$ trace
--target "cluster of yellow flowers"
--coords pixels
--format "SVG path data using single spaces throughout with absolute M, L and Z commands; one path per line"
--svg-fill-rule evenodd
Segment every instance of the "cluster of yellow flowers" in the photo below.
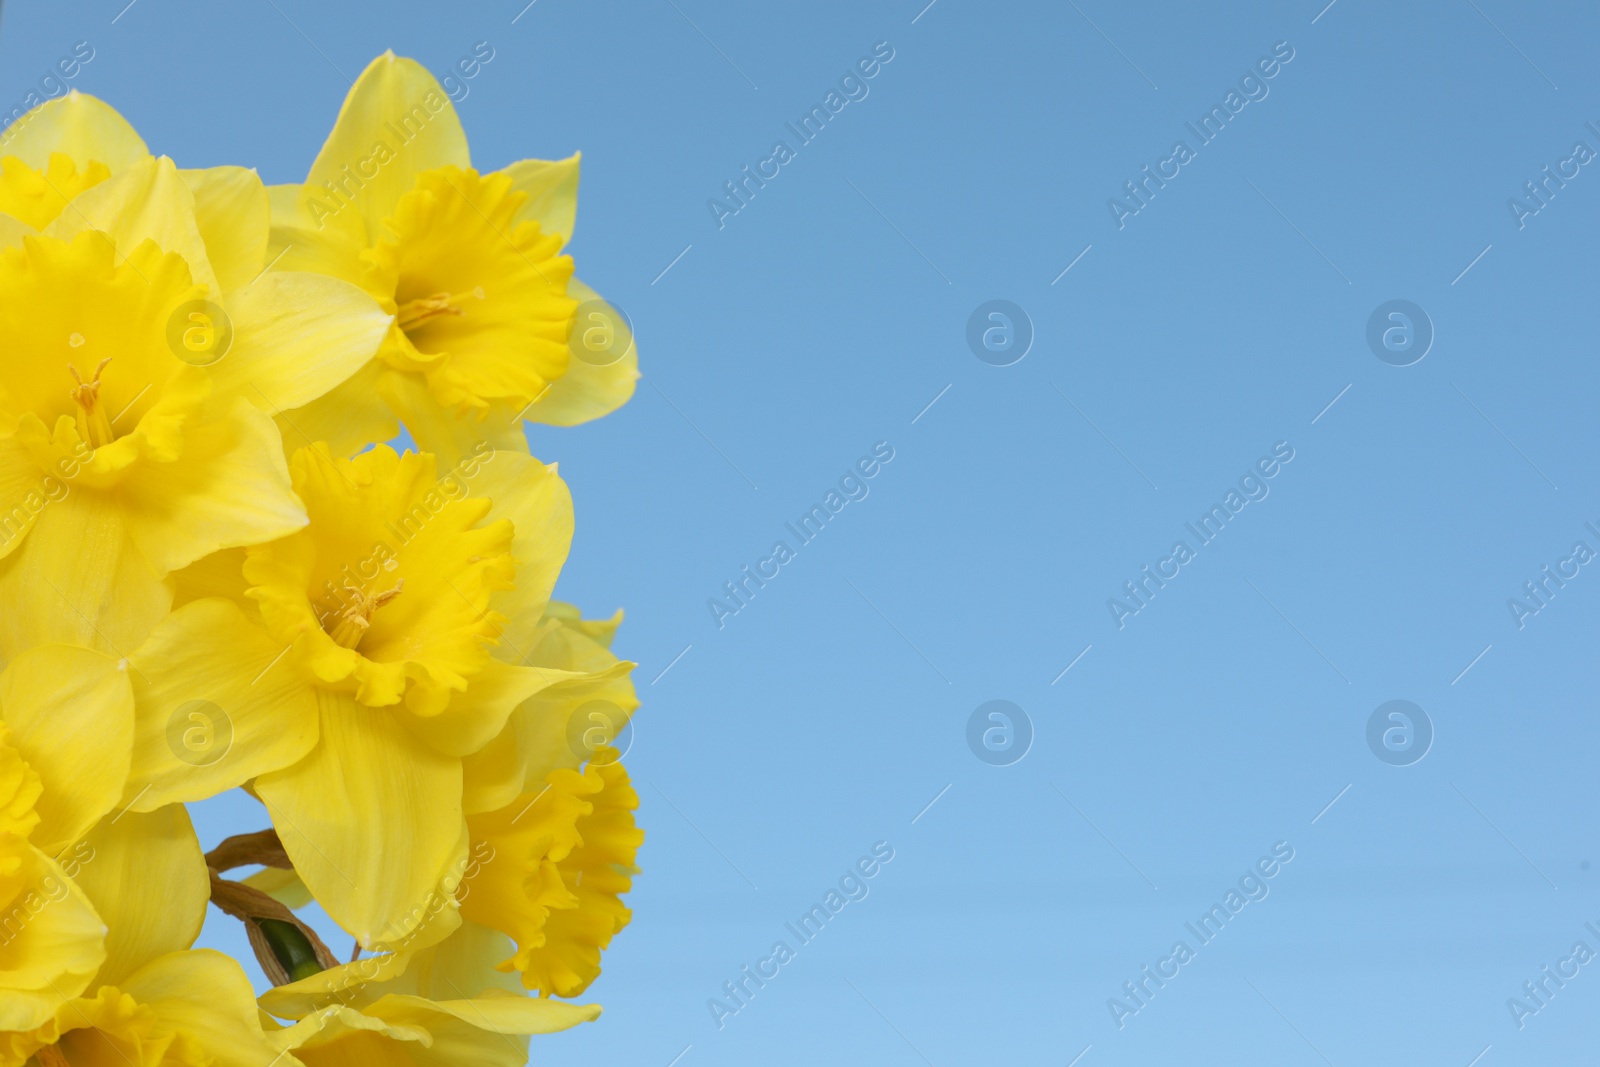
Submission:
M 626 663 L 608 650 L 620 617 L 592 622 L 550 596 L 573 535 L 572 499 L 556 468 L 530 456 L 523 421 L 569 426 L 611 412 L 632 396 L 638 364 L 626 321 L 571 275 L 579 160 L 523 161 L 489 175 L 473 170 L 461 125 L 441 86 L 418 63 L 386 54 L 362 73 L 304 184 L 268 188 L 247 168 L 184 169 L 158 157 L 108 104 L 73 92 L 26 115 L 0 141 L 0 1000 L 0 1067 L 524 1064 L 530 1037 L 596 1018 L 599 1007 L 569 1003 L 597 977 L 601 952 L 631 916 L 621 901 L 635 871 L 637 799 L 612 743 L 638 703 Z M 261 804 L 271 827 L 237 835 L 203 854 L 185 806 L 239 787 Z M 241 921 L 272 988 L 258 999 L 238 961 L 194 946 L 209 903 Z M 315 901 L 356 943 L 343 964 L 295 911 Z M 398 454 L 384 443 L 405 427 L 422 452 Z

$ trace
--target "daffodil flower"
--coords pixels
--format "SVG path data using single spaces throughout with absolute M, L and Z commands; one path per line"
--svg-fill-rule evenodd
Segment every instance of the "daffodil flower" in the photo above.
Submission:
M 582 772 L 562 768 L 551 772 L 541 791 L 520 796 L 506 808 L 467 818 L 473 841 L 485 845 L 493 860 L 477 865 L 465 878 L 459 891 L 463 918 L 504 932 L 516 941 L 516 952 L 498 963 L 500 970 L 521 972 L 523 985 L 546 996 L 579 996 L 599 976 L 601 953 L 632 918 L 620 898 L 630 889 L 636 851 L 644 837 L 632 818 L 639 801 L 613 748 L 600 748 Z
M 126 664 L 78 647 L 43 646 L 18 655 L 0 675 L 0 1013 L 0 1067 L 99 1063 L 118 1051 L 135 1065 L 181 1062 L 267 1065 L 272 1054 L 255 1020 L 250 987 L 238 965 L 217 953 L 188 952 L 203 923 L 209 890 L 205 863 L 186 812 L 176 804 L 145 814 L 114 810 L 128 777 L 135 714 Z M 189 1059 L 162 1059 L 182 1049 Z
M 293 486 L 311 518 L 305 529 L 247 550 L 242 570 L 245 594 L 201 597 L 175 610 L 131 658 L 139 723 L 128 794 L 136 810 L 202 798 L 252 779 L 297 872 L 331 917 L 368 948 L 406 936 L 420 924 L 423 904 L 466 855 L 462 760 L 500 735 L 517 706 L 572 674 L 523 664 L 572 536 L 571 497 L 555 470 L 522 453 L 481 450 L 474 461 L 440 472 L 433 457 L 377 447 L 352 459 L 336 458 L 320 445 L 299 450 L 290 462 Z M 164 733 L 174 711 L 193 700 L 207 701 L 228 721 L 232 744 L 224 757 L 200 768 L 172 755 Z
M 432 75 L 414 61 L 387 54 L 374 61 L 354 84 L 304 185 L 272 188 L 273 248 L 280 269 L 324 272 L 362 286 L 395 316 L 395 326 L 377 358 L 343 387 L 290 416 L 341 455 L 395 436 L 402 421 L 422 447 L 452 462 L 478 441 L 526 452 L 522 420 L 570 426 L 609 413 L 630 398 L 639 372 L 627 323 L 572 276 L 572 260 L 560 252 L 571 236 L 576 212 L 579 157 L 558 161 L 524 160 L 487 175 L 471 167 L 467 142 L 453 105 Z M 573 358 L 568 344 L 579 303 L 596 308 L 605 332 L 601 358 Z
M 221 1067 L 269 1067 L 281 1057 L 262 1030 L 251 984 L 238 964 L 219 952 L 190 949 L 204 920 L 209 890 L 205 862 L 183 806 L 175 805 L 147 814 L 121 812 L 99 823 L 73 854 L 75 891 L 92 901 L 104 945 L 99 968 L 31 1026 L 0 1025 L 0 1067 L 130 1064 L 136 1067 L 212 1064 Z M 13 1006 L 15 993 L 0 989 L 0 1005 Z M 36 922 L 66 902 L 47 906 Z
M 551 672 L 554 681 L 517 706 L 503 730 L 491 744 L 464 759 L 464 807 L 471 841 L 469 855 L 436 889 L 422 922 L 384 956 L 367 960 L 361 969 L 371 980 L 403 970 L 409 955 L 451 934 L 462 923 L 455 913 L 516 938 L 492 961 L 502 972 L 521 972 L 523 984 L 546 995 L 577 996 L 598 976 L 600 953 L 631 918 L 620 898 L 630 889 L 636 851 L 643 836 L 632 820 L 637 798 L 610 744 L 588 745 L 589 730 L 615 740 L 639 703 L 628 674 L 633 666 L 608 650 L 622 613 L 605 620 L 584 620 L 575 606 L 551 600 L 523 661 Z M 245 880 L 293 909 L 305 906 L 312 898 L 295 871 L 268 869 Z M 335 974 L 322 979 L 332 990 L 343 979 Z M 583 731 L 569 730 L 575 715 Z
M 450 936 L 404 958 L 367 958 L 267 992 L 259 1001 L 266 1012 L 296 1022 L 271 1037 L 307 1067 L 338 1067 L 355 1062 L 398 1067 L 453 1067 L 466 1063 L 486 1067 L 520 1067 L 528 1060 L 528 1035 L 558 1032 L 599 1017 L 601 1008 L 530 997 L 493 965 L 510 950 L 508 939 L 496 931 L 457 920 Z
M 80 193 L 38 234 L 0 235 L 0 604 L 0 662 L 36 643 L 69 643 L 116 653 L 135 647 L 171 606 L 169 573 L 219 549 L 281 537 L 305 525 L 305 512 L 290 487 L 281 438 L 272 415 L 322 395 L 367 362 L 391 320 L 366 294 L 336 279 L 305 273 L 265 273 L 265 191 L 255 184 L 263 207 L 253 228 L 247 213 L 208 244 L 195 215 L 196 195 L 170 160 L 146 158 Z

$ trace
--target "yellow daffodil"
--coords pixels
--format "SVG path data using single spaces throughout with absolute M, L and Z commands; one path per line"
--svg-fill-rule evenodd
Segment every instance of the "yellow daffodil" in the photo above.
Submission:
M 280 537 L 306 524 L 305 512 L 292 492 L 273 413 L 321 395 L 366 362 L 389 327 L 389 317 L 364 293 L 338 280 L 311 274 L 265 274 L 230 291 L 221 282 L 195 216 L 196 196 L 169 160 L 146 159 L 81 193 L 38 235 L 22 235 L 0 251 L 0 599 L 0 661 L 33 644 L 63 642 L 119 653 L 136 645 L 171 606 L 166 574 L 218 549 Z M 266 245 L 264 211 L 252 236 L 249 216 L 239 217 L 227 244 L 230 262 L 250 259 L 241 246 Z
M 571 674 L 521 664 L 571 541 L 571 498 L 555 470 L 522 453 L 488 451 L 441 473 L 433 457 L 377 447 L 353 459 L 338 459 L 320 445 L 297 451 L 291 463 L 293 486 L 311 518 L 304 530 L 248 550 L 242 566 L 245 595 L 201 597 L 174 611 L 131 658 L 139 724 L 128 794 L 137 810 L 206 796 L 253 779 L 296 870 L 330 915 L 367 947 L 404 937 L 418 925 L 423 903 L 466 853 L 461 759 L 497 737 L 518 705 Z M 224 756 L 202 767 L 176 756 L 167 743 L 167 724 L 183 705 L 202 700 L 226 721 L 232 743 Z
M 85 837 L 73 854 L 75 891 L 85 896 L 104 920 L 102 962 L 90 978 L 30 1026 L 0 1026 L 0 1067 L 130 1064 L 134 1067 L 186 1067 L 210 1064 L 219 1067 L 268 1067 L 280 1055 L 263 1034 L 250 983 L 236 962 L 214 951 L 189 949 L 203 922 L 209 890 L 205 864 L 185 809 L 176 804 L 148 814 L 123 812 L 105 820 Z M 14 993 L 2 991 L 0 1004 L 12 1005 Z M 34 922 L 64 905 L 52 904 Z
M 346 385 L 289 417 L 344 456 L 372 441 L 393 438 L 402 421 L 422 447 L 452 462 L 478 441 L 526 452 L 521 420 L 570 426 L 609 413 L 632 396 L 638 363 L 626 322 L 572 275 L 572 260 L 560 252 L 571 236 L 576 212 L 578 157 L 555 162 L 524 160 L 487 175 L 472 168 L 465 136 L 449 96 L 420 64 L 388 53 L 371 63 L 354 85 L 304 185 L 272 189 L 273 249 L 280 269 L 324 272 L 361 286 L 395 316 L 395 326 L 377 358 Z M 580 303 L 588 310 L 579 325 L 602 339 L 573 351 L 568 342 Z
M 493 858 L 476 866 L 463 881 L 460 892 L 462 917 L 510 935 L 516 942 L 515 954 L 499 962 L 500 970 L 521 972 L 523 984 L 545 996 L 571 997 L 582 993 L 600 973 L 600 954 L 632 917 L 619 898 L 630 889 L 636 851 L 644 836 L 635 826 L 633 812 L 639 802 L 614 748 L 601 748 L 581 773 L 564 767 L 550 772 L 543 790 L 522 796 L 504 809 L 467 818 L 473 841 L 483 843 Z
M 628 321 L 572 275 L 579 160 L 522 160 L 494 173 L 475 170 L 452 102 L 422 66 L 387 53 L 361 74 L 304 184 L 268 189 L 244 167 L 182 169 L 150 148 L 111 105 L 75 91 L 37 107 L 0 137 L 0 1067 L 441 1067 L 525 1064 L 530 1038 L 597 1018 L 600 1007 L 559 1002 L 590 987 L 613 936 L 629 923 L 639 801 L 620 762 L 637 700 L 627 664 L 608 647 L 622 615 L 596 622 L 549 598 L 574 533 L 571 498 L 555 467 L 532 458 L 522 424 L 574 425 L 614 411 L 633 394 L 638 362 Z M 203 855 L 185 806 L 238 786 L 264 804 L 274 828 L 232 836 Z M 244 923 L 273 989 L 258 1001 L 237 962 L 195 946 L 209 905 Z M 357 939 L 356 959 L 345 966 L 294 912 L 314 901 Z M 383 444 L 404 426 L 426 451 L 401 455 Z M 221 875 L 255 863 L 267 868 L 239 883 Z
M 307 1067 L 341 1067 L 354 1063 L 400 1067 L 457 1067 L 463 1063 L 491 1067 L 519 1067 L 528 1060 L 528 1035 L 556 1032 L 599 1017 L 599 1006 L 570 1004 L 528 996 L 493 965 L 511 948 L 503 934 L 471 923 L 460 923 L 446 939 L 403 958 L 370 958 L 328 970 L 303 981 L 271 990 L 260 999 L 263 1010 L 296 1023 L 272 1037 Z

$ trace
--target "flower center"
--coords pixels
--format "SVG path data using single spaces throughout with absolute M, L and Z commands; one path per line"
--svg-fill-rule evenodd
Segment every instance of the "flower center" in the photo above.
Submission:
M 85 382 L 75 365 L 68 363 L 68 369 L 77 385 L 68 393 L 77 406 L 76 421 L 79 436 L 94 449 L 110 443 L 116 438 L 111 422 L 99 400 L 102 373 L 112 359 L 107 357 L 98 364 L 90 381 Z
M 33 1054 L 41 1067 L 72 1067 L 57 1045 L 49 1045 L 40 1048 Z
M 368 595 L 365 590 L 347 583 L 344 589 L 351 594 L 351 599 L 342 611 L 324 619 L 324 627 L 336 643 L 345 648 L 355 649 L 370 627 L 372 618 L 378 609 L 398 597 L 403 591 L 405 582 L 402 577 L 393 589 L 374 595 Z M 328 629 L 330 620 L 334 625 Z
M 396 315 L 397 323 L 403 331 L 409 332 L 438 317 L 447 315 L 464 317 L 466 313 L 460 302 L 471 296 L 481 300 L 485 297 L 483 289 L 479 287 L 465 294 L 436 293 L 432 295 L 408 300 L 398 306 Z

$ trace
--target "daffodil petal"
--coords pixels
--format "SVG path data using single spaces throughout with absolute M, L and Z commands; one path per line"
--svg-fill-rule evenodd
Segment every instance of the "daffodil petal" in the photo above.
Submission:
M 0 513 L 0 559 L 5 558 L 19 547 L 41 513 L 56 499 L 64 496 L 72 490 L 63 479 L 43 473 L 17 433 L 0 438 L 0 500 L 11 502 L 8 510 Z
M 573 662 L 553 661 L 550 665 L 573 669 L 599 669 L 591 666 L 583 666 L 581 655 L 594 655 L 596 647 L 602 652 L 609 650 L 612 641 L 623 620 L 624 614 L 620 608 L 608 619 L 584 619 L 579 608 L 571 604 L 553 599 L 547 606 L 545 614 L 548 620 L 558 621 L 560 625 L 556 633 L 583 640 L 570 646 Z M 580 648 L 587 650 L 580 655 Z
M 420 172 L 446 165 L 466 166 L 470 163 L 467 141 L 452 103 L 435 78 L 420 63 L 388 52 L 373 61 L 352 86 L 330 135 L 311 168 L 305 190 L 341 217 L 356 212 L 365 221 L 368 234 L 377 235 Z M 355 200 L 353 207 L 346 208 L 347 199 L 326 192 L 324 181 L 346 190 Z
M 599 1005 L 577 1005 L 539 997 L 491 996 L 467 1000 L 434 1001 L 418 997 L 389 995 L 365 1009 L 365 1013 L 396 1026 L 412 1026 L 426 1030 L 433 1040 L 425 1046 L 407 1048 L 416 1067 L 456 1067 L 467 1062 L 480 1067 L 519 1067 L 527 1061 L 527 1035 L 555 1033 L 598 1018 L 602 1011 Z
M 306 525 L 306 515 L 291 488 L 279 433 L 269 415 L 241 397 L 233 399 L 228 417 L 213 419 L 186 431 L 182 460 L 167 464 L 145 463 L 129 468 L 120 487 L 123 505 L 128 514 L 129 534 L 151 564 L 164 573 L 177 570 L 214 551 L 278 539 Z
M 381 946 L 381 953 L 319 972 L 299 981 L 267 990 L 260 998 L 261 1007 L 275 1016 L 288 1019 L 300 1018 L 336 1003 L 357 1006 L 368 1004 L 391 991 L 418 992 L 419 974 L 433 966 L 435 946 L 451 941 L 463 924 L 453 895 L 460 880 L 457 876 L 449 885 L 447 894 L 441 893 L 434 902 L 439 905 L 412 934 L 390 945 Z M 510 985 L 500 987 L 521 991 L 520 981 L 512 978 Z M 492 959 L 491 964 L 507 957 L 503 954 Z
M 393 320 L 367 293 L 339 279 L 317 274 L 271 271 L 228 299 L 225 307 L 233 325 L 233 345 L 210 369 L 215 397 L 239 395 L 272 414 L 301 407 L 331 391 L 371 361 Z
M 499 736 L 463 760 L 464 776 L 463 810 L 472 815 L 503 808 L 524 792 L 537 791 L 535 783 L 541 782 L 550 771 L 559 768 L 575 769 L 588 757 L 579 730 L 577 743 L 568 728 L 571 717 L 593 701 L 602 701 L 601 710 L 609 719 L 621 712 L 621 720 L 611 722 L 611 741 L 639 704 L 628 675 L 634 664 L 622 660 L 595 674 L 570 676 L 553 684 L 523 702 L 513 712 Z
M 515 666 L 491 659 L 472 679 L 464 692 L 452 694 L 447 708 L 437 715 L 427 716 L 413 713 L 401 706 L 395 709 L 411 730 L 439 752 L 458 757 L 475 752 L 501 733 L 515 708 L 540 690 L 574 676 L 562 672 L 528 666 Z
M 121 985 L 128 976 L 159 956 L 189 948 L 199 934 L 211 891 L 205 860 L 186 809 L 177 803 L 149 813 L 126 811 L 102 822 L 78 846 L 71 863 L 77 868 L 75 878 L 107 925 L 106 959 L 96 976 L 96 984 Z
M 509 937 L 497 930 L 462 919 L 455 930 L 447 937 L 419 952 L 405 972 L 376 986 L 384 993 L 407 994 L 438 1000 L 455 1000 L 478 997 L 486 991 L 504 992 L 520 997 L 525 991 L 518 977 L 499 968 L 498 964 L 514 955 L 515 946 Z M 493 862 L 494 856 L 485 854 L 481 862 Z
M 306 201 L 315 192 L 296 184 L 266 187 L 272 216 L 267 255 L 273 270 L 315 272 L 339 278 L 360 285 L 368 278 L 369 270 L 359 255 L 367 242 L 364 222 L 354 210 L 346 211 L 330 219 L 321 215 L 314 221 Z
M 611 308 L 605 315 L 617 333 L 608 351 L 623 353 L 620 357 L 601 366 L 575 355 L 568 362 L 566 372 L 552 383 L 548 392 L 522 415 L 528 421 L 561 426 L 573 426 L 601 417 L 618 409 L 633 396 L 639 376 L 637 347 L 626 319 Z M 580 317 L 587 303 L 604 299 L 575 277 L 567 284 L 568 295 L 580 302 Z M 575 323 L 575 328 L 583 329 L 582 323 Z
M 511 551 L 516 564 L 515 587 L 496 593 L 490 605 L 507 618 L 495 655 L 507 662 L 526 663 L 525 655 L 531 652 L 545 607 L 569 552 L 574 530 L 574 513 L 570 491 L 555 467 L 518 452 L 496 451 L 482 461 L 472 484 L 472 494 L 491 499 L 490 520 L 511 519 L 514 529 Z
M 173 611 L 129 659 L 137 719 L 126 797 L 137 810 L 150 811 L 170 803 L 204 799 L 300 761 L 317 741 L 318 715 L 315 693 L 285 660 L 288 649 L 272 639 L 232 601 L 208 597 Z
M 170 953 L 151 961 L 126 979 L 119 988 L 154 1013 L 158 1020 L 198 1043 L 208 1056 L 205 1062 L 213 1067 L 267 1067 L 294 1063 L 274 1048 L 263 1034 L 251 984 L 238 963 L 217 951 L 201 949 Z M 107 1060 L 106 1067 L 124 1062 Z
M 52 152 L 64 153 L 80 164 L 93 160 L 104 163 L 115 172 L 134 165 L 149 156 L 149 150 L 132 126 L 113 108 L 98 98 L 73 90 L 65 96 L 46 102 L 17 121 L 0 142 L 0 154 L 15 155 L 36 170 L 44 169 Z
M 178 173 L 193 194 L 196 221 L 222 292 L 231 292 L 248 284 L 267 266 L 266 256 L 270 223 L 270 212 L 266 191 L 256 171 L 236 166 L 220 166 L 206 169 L 182 170 Z
M 518 412 L 509 406 L 492 402 L 481 416 L 459 416 L 440 405 L 433 396 L 421 374 L 387 369 L 375 379 L 376 391 L 392 413 L 391 418 L 398 416 L 420 448 L 435 455 L 442 469 L 454 466 L 480 449 L 527 452 L 527 441 Z
M 311 1014 L 274 1037 L 284 1051 L 293 1051 L 298 1062 L 308 1067 L 417 1067 L 411 1053 L 432 1041 L 429 1032 L 420 1027 L 389 1023 L 366 1015 L 355 1008 L 340 1007 Z
M 0 602 L 7 606 L 0 614 L 0 661 L 6 661 L 30 647 L 47 643 L 76 644 L 120 657 L 135 648 L 170 608 L 172 591 L 131 543 L 117 502 L 107 494 L 88 490 L 76 490 L 45 508 L 19 550 L 0 561 Z
M 52 854 L 78 840 L 117 804 L 126 783 L 133 738 L 133 696 L 125 663 L 88 649 L 69 645 L 42 645 L 15 657 L 0 677 L 0 714 L 12 731 L 12 743 L 39 776 L 45 789 L 35 806 L 42 820 L 30 839 Z
M 348 458 L 376 443 L 393 439 L 400 433 L 396 415 L 380 393 L 379 378 L 389 373 L 377 361 L 372 361 L 323 396 L 291 411 L 280 412 L 277 418 L 288 453 L 322 442 L 326 443 L 335 458 Z
M 172 161 L 164 157 L 147 159 L 80 194 L 43 232 L 67 242 L 83 232 L 98 231 L 110 238 L 119 252 L 119 259 L 146 240 L 153 240 L 162 251 L 179 255 L 186 261 L 194 281 L 207 286 L 214 295 L 220 291 L 195 214 L 195 197 Z
M 575 225 L 581 153 L 561 160 L 553 161 L 530 159 L 515 162 L 501 172 L 512 178 L 514 189 L 528 194 L 528 199 L 517 213 L 517 221 L 528 220 L 538 222 L 542 232 L 561 235 L 564 245 L 572 240 Z
M 466 855 L 465 827 L 460 805 L 461 769 L 459 760 L 439 754 L 400 724 L 389 710 L 362 706 L 349 694 L 320 691 L 321 739 L 310 755 L 292 767 L 259 777 L 256 785 L 295 868 L 330 916 L 366 946 L 402 939 L 425 918 L 442 880 Z
M 0 909 L 0 924 L 11 936 L 0 947 L 0 1031 L 26 1031 L 43 1024 L 63 1002 L 85 991 L 106 958 L 105 941 L 106 926 L 85 893 L 56 862 L 35 847 L 13 836 L 0 840 L 0 852 L 10 877 L 25 888 Z

